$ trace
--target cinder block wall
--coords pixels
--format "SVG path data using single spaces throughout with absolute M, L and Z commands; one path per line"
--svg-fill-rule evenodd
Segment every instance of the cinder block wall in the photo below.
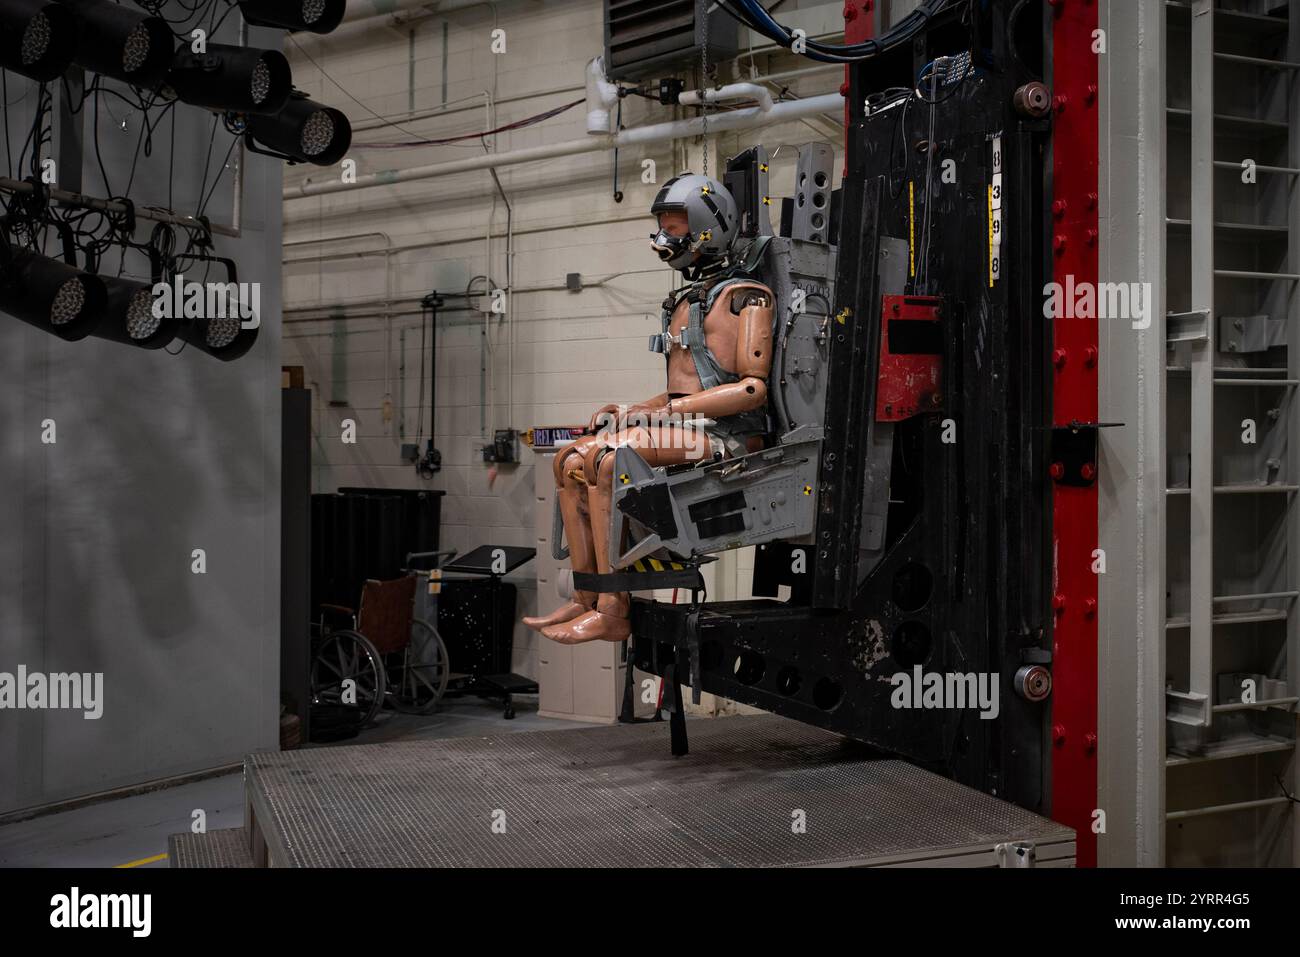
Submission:
M 794 145 L 817 140 L 843 147 L 842 122 L 823 117 L 748 132 L 619 153 L 620 204 L 614 198 L 615 159 L 605 151 L 499 168 L 504 200 L 487 170 L 285 202 L 284 363 L 303 365 L 315 398 L 314 489 L 327 492 L 345 485 L 444 488 L 443 541 L 462 552 L 483 543 L 534 545 L 532 454 L 524 447 L 520 465 L 489 469 L 479 451 L 494 430 L 581 422 L 604 402 L 642 399 L 663 390 L 663 361 L 645 350 L 648 335 L 657 330 L 659 305 L 676 279 L 648 250 L 649 205 L 660 184 L 681 169 L 700 170 L 703 149 L 715 174 L 727 157 L 757 142 L 783 149 L 773 162 L 773 192 L 785 196 L 793 190 Z M 543 4 L 503 0 L 494 10 L 483 6 L 388 27 L 384 18 L 346 27 L 327 37 L 297 35 L 285 45 L 298 87 L 346 112 L 358 128 L 350 155 L 358 175 L 460 159 L 485 151 L 479 138 L 415 149 L 372 148 L 365 145 L 458 136 L 504 125 L 582 98 L 585 63 L 602 52 L 601 0 L 556 0 Z M 416 442 L 420 418 L 421 314 L 418 299 L 434 288 L 447 297 L 437 324 L 436 441 L 444 467 L 434 479 L 422 479 L 399 455 L 402 442 Z M 581 104 L 550 121 L 487 138 L 490 149 L 501 152 L 585 137 L 585 110 Z M 755 39 L 754 54 L 721 63 L 720 82 L 809 68 L 810 61 L 768 51 Z M 473 278 L 489 275 L 495 287 L 507 286 L 506 227 L 513 230 L 512 294 L 508 316 L 484 319 L 481 278 L 465 293 Z M 813 36 L 839 21 L 840 4 L 806 3 L 783 6 L 787 22 L 807 22 Z M 843 75 L 830 69 L 780 80 L 770 88 L 805 96 L 837 90 Z M 625 128 L 689 115 L 631 96 L 624 101 Z M 520 615 L 555 603 L 554 595 L 536 595 L 531 564 L 510 576 L 520 586 Z M 535 636 L 520 626 L 515 635 L 515 670 L 535 674 Z M 285 169 L 285 186 L 340 176 L 340 170 L 298 166 Z M 345 418 L 357 422 L 356 445 L 340 441 Z M 506 53 L 492 54 L 492 30 L 505 30 Z M 581 273 L 583 291 L 565 291 L 566 273 Z M 655 162 L 655 183 L 642 183 L 643 159 Z

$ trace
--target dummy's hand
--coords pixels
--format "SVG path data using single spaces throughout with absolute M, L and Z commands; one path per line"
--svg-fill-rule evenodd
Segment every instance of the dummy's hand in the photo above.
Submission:
M 667 414 L 666 405 L 651 401 L 637 403 L 629 407 L 626 411 L 625 419 L 634 416 L 638 416 L 638 424 L 659 424 Z
M 592 416 L 588 428 L 589 433 L 595 433 L 603 429 L 617 427 L 620 407 L 618 403 L 611 403 L 599 408 Z

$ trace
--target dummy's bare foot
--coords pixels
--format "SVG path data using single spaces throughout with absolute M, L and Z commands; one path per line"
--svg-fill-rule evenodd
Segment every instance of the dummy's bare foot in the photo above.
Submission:
M 630 620 L 618 617 L 592 610 L 567 622 L 542 629 L 542 635 L 561 644 L 577 644 L 596 640 L 615 641 L 625 641 L 630 635 Z
M 527 627 L 539 632 L 546 628 L 559 625 L 572 620 L 592 610 L 591 604 L 585 604 L 578 601 L 570 601 L 546 616 L 526 616 L 521 619 L 522 623 Z

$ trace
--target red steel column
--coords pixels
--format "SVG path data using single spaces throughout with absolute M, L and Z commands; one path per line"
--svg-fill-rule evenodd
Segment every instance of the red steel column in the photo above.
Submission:
M 1052 817 L 1076 829 L 1078 866 L 1096 867 L 1096 837 L 1091 828 L 1097 799 L 1098 695 L 1097 579 L 1092 569 L 1098 538 L 1098 494 L 1094 475 L 1083 475 L 1091 484 L 1079 488 L 1053 481 L 1053 612 L 1054 616 L 1051 779 Z M 1053 166 L 1052 243 L 1055 281 L 1065 286 L 1070 275 L 1075 285 L 1098 282 L 1098 158 L 1099 152 L 1098 61 L 1093 49 L 1098 22 L 1097 0 L 1048 0 L 1053 19 Z M 1053 425 L 1098 422 L 1098 329 L 1096 319 L 1054 318 L 1053 373 Z
M 859 43 L 874 37 L 875 0 L 845 0 L 843 11 L 845 23 L 845 45 Z M 848 139 L 851 120 L 851 114 L 849 98 L 850 92 L 850 66 L 846 65 L 844 81 L 840 89 L 841 95 L 845 97 L 845 123 L 846 133 L 844 174 L 847 174 Z

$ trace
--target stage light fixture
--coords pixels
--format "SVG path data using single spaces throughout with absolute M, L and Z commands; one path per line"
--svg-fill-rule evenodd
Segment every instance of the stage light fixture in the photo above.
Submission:
M 106 287 L 102 279 L 63 262 L 0 240 L 0 310 L 68 341 L 77 341 L 88 335 L 101 320 L 107 297 Z
M 204 53 L 193 53 L 187 45 L 176 51 L 165 85 L 183 102 L 213 110 L 257 114 L 275 114 L 284 106 L 292 88 L 292 74 L 287 60 L 279 51 L 221 44 L 209 43 Z
M 75 54 L 79 29 L 78 19 L 70 9 L 60 4 L 46 0 L 3 0 L 0 4 L 0 67 L 37 81 L 49 81 L 63 74 L 71 63 Z
M 244 329 L 239 317 L 214 317 L 195 319 L 167 320 L 177 325 L 176 334 L 189 345 L 223 361 L 229 361 L 243 356 L 252 348 L 258 337 L 260 326 Z
M 295 92 L 281 111 L 273 116 L 248 115 L 247 120 L 247 131 L 257 142 L 296 162 L 306 162 L 322 166 L 331 166 L 344 156 L 351 143 L 351 128 L 347 117 L 340 111 L 308 99 L 305 95 Z
M 333 31 L 342 20 L 346 7 L 346 0 L 242 0 L 239 4 L 244 20 L 253 25 L 281 28 L 293 31 L 327 34 Z
M 79 38 L 73 61 L 84 69 L 146 89 L 157 89 L 171 65 L 175 48 L 175 39 L 165 20 L 107 0 L 59 0 L 63 5 L 72 11 L 80 23 Z
M 148 349 L 158 349 L 170 343 L 178 334 L 180 321 L 156 317 L 153 308 L 155 298 L 152 284 L 114 277 L 100 277 L 104 282 L 107 292 L 106 304 L 99 323 L 90 331 L 93 336 Z

